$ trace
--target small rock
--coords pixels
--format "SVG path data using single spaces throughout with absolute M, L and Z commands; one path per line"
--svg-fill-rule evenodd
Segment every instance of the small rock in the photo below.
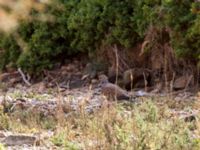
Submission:
M 92 63 L 88 63 L 84 69 L 83 74 L 86 75 L 88 74 L 91 79 L 95 78 L 97 74 L 97 72 L 93 64 Z
M 188 78 L 188 76 L 182 76 L 176 79 L 174 83 L 173 88 L 176 90 L 180 90 L 186 88 L 187 85 L 193 77 L 191 74 Z
M 80 63 L 80 61 L 76 60 L 74 60 L 73 63 L 77 65 L 81 64 Z
M 61 71 L 67 70 L 67 66 L 62 66 L 61 69 Z
M 77 80 L 70 81 L 69 84 L 69 88 L 71 89 L 80 88 L 84 85 L 84 81 L 80 79 L 75 79 Z
M 121 72 L 118 72 L 117 74 L 116 69 L 117 68 L 111 67 L 109 68 L 108 69 L 108 78 L 109 82 L 114 83 L 116 83 L 117 80 L 117 82 L 122 81 L 123 83 L 123 78 L 122 80 L 123 76 Z
M 48 88 L 52 88 L 56 85 L 55 84 L 51 82 L 47 84 L 47 85 Z
M 10 80 L 10 84 L 12 84 L 12 85 L 21 81 L 21 78 L 13 78 L 11 79 Z
M 24 144 L 28 145 L 32 145 L 36 144 L 37 138 L 35 136 L 21 135 L 11 135 L 7 136 L 2 142 L 4 142 L 2 143 L 8 146 L 24 145 Z
M 94 79 L 93 80 L 92 78 L 91 83 L 94 84 L 98 83 L 98 80 Z
M 66 70 L 62 70 L 61 75 L 64 76 L 68 74 L 68 71 Z
M 146 84 L 148 84 L 149 78 L 150 78 L 150 74 L 149 71 L 146 70 L 142 68 L 132 68 L 134 69 L 130 69 L 124 72 L 123 77 L 123 81 L 126 88 L 126 89 L 131 90 L 129 89 L 133 88 L 137 87 L 138 88 L 145 87 L 145 83 L 144 76 L 145 75 L 147 82 Z M 139 85 L 141 87 L 138 87 Z
M 0 75 L 0 81 L 4 81 L 8 79 L 10 77 L 10 73 L 3 73 L 1 74 Z
M 109 67 L 108 70 L 108 78 L 109 82 L 114 83 L 116 82 L 116 69 L 112 68 L 114 67 Z
M 140 97 L 145 96 L 149 95 L 148 94 L 147 92 L 140 90 L 136 92 L 135 95 Z
M 66 68 L 67 71 L 72 72 L 74 71 L 76 67 L 74 67 L 76 66 L 72 64 L 68 64 L 68 66 Z
M 32 88 L 37 90 L 38 92 L 43 93 L 46 88 L 46 86 L 44 82 L 40 82 L 35 84 L 32 86 Z
M 97 73 L 96 69 L 95 71 L 94 69 L 90 74 L 90 78 L 93 79 L 96 77 Z
M 73 72 L 75 69 L 76 68 L 75 65 L 70 63 L 71 64 L 66 65 L 61 67 L 61 71 L 64 72 Z
M 19 83 L 15 85 L 15 88 L 20 89 L 24 88 L 23 87 L 21 83 Z
M 82 76 L 82 73 L 79 71 L 74 74 L 77 76 Z
M 6 134 L 5 133 L 0 131 L 0 138 L 5 138 L 6 136 Z

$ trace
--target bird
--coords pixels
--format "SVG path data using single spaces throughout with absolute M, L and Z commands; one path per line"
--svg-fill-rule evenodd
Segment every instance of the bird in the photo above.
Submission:
M 131 97 L 130 96 L 126 90 L 124 90 L 117 85 L 109 82 L 108 79 L 109 78 L 105 75 L 100 75 L 99 78 L 99 82 L 100 80 L 99 86 L 101 89 L 101 93 L 109 99 L 107 100 L 130 100 Z

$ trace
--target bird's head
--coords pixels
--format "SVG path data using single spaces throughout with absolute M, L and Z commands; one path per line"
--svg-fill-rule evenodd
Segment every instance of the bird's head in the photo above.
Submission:
M 108 78 L 106 75 L 99 75 L 98 79 L 99 77 L 99 87 L 101 87 L 108 83 L 109 83 Z

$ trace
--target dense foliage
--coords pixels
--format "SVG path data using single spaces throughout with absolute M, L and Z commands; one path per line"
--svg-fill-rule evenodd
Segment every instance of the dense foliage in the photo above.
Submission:
M 21 21 L 21 25 L 15 32 L 8 35 L 2 32 L 0 39 L 0 49 L 2 49 L 0 63 L 1 70 L 8 66 L 21 67 L 28 72 L 40 71 L 45 68 L 50 68 L 53 64 L 61 56 L 64 58 L 80 52 L 89 53 L 94 53 L 103 44 L 109 44 L 107 45 L 117 44 L 126 47 L 134 46 L 138 41 L 142 41 L 150 26 L 155 26 L 161 30 L 167 28 L 170 36 L 170 41 L 176 53 L 180 56 L 194 58 L 199 61 L 200 57 L 200 53 L 199 49 L 200 45 L 200 2 L 193 0 L 113 0 L 55 0 L 50 4 L 48 5 L 44 13 L 45 14 L 52 17 L 54 19 L 47 19 L 46 21 L 37 19 L 37 16 L 41 14 L 33 9 L 31 16 L 32 19 Z

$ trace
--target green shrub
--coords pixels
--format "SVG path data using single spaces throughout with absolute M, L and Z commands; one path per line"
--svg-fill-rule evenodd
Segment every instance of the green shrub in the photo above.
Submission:
M 85 0 L 79 2 L 78 8 L 76 12 L 70 15 L 69 20 L 69 29 L 75 32 L 75 37 L 72 43 L 72 47 L 79 49 L 83 49 L 81 48 L 92 50 L 98 49 L 98 46 L 104 42 L 108 44 L 119 44 L 123 46 L 128 47 L 132 46 L 137 41 L 139 37 L 135 31 L 134 27 L 134 22 L 135 21 L 131 20 L 133 13 L 134 6 L 132 0 L 128 0 L 124 1 L 120 0 L 92 0 L 84 1 Z
M 5 59 L 1 65 L 3 69 L 7 63 L 13 62 L 16 66 L 21 67 L 25 70 L 31 73 L 39 72 L 46 68 L 51 68 L 60 55 L 64 55 L 68 56 L 78 52 L 74 49 L 71 49 L 70 46 L 71 34 L 68 30 L 67 24 L 67 20 L 69 13 L 76 5 L 74 3 L 72 8 L 69 1 L 66 5 L 64 1 L 60 4 L 58 0 L 55 0 L 53 3 L 47 6 L 45 14 L 53 17 L 53 19 L 45 21 L 37 20 L 37 17 L 40 13 L 33 10 L 31 17 L 34 19 L 27 21 L 27 20 L 20 22 L 20 26 L 14 34 L 10 35 L 10 39 L 5 36 L 1 36 L 1 40 L 0 47 L 4 50 L 1 56 Z M 13 35 L 18 35 L 19 38 L 17 38 Z M 20 43 L 21 40 L 24 43 Z
M 196 7 L 196 3 L 200 3 L 198 2 L 191 2 L 190 0 L 186 0 L 184 1 L 169 1 L 165 3 L 165 10 L 164 21 L 166 25 L 166 26 L 171 28 L 171 39 L 172 45 L 176 53 L 180 56 L 184 57 L 195 58 L 199 57 L 200 54 L 198 48 L 200 46 L 199 39 L 198 41 L 200 34 L 199 26 L 200 22 L 198 14 L 193 12 L 192 10 L 195 5 Z
M 94 53 L 99 49 L 102 44 L 111 45 L 116 44 L 125 47 L 132 47 L 139 41 L 143 40 L 150 26 L 154 26 L 160 30 L 168 29 L 171 44 L 178 56 L 193 58 L 199 60 L 200 55 L 199 48 L 200 44 L 199 39 L 200 35 L 199 26 L 200 22 L 199 15 L 200 5 L 198 1 L 184 0 L 117 0 L 55 0 L 48 4 L 44 12 L 41 12 L 52 19 L 40 20 L 38 18 L 42 13 L 33 10 L 31 14 L 31 19 L 22 21 L 19 28 L 13 33 L 9 35 L 1 34 L 0 39 L 0 49 L 4 49 L 0 56 L 0 69 L 4 69 L 7 65 L 15 67 L 20 67 L 30 73 L 40 72 L 45 68 L 51 68 L 56 61 L 60 61 L 60 55 L 64 59 L 78 53 Z
M 18 44 L 16 42 L 14 38 L 11 34 L 9 34 L 11 35 L 2 33 L 0 35 L 0 51 L 1 49 L 0 58 L 0 70 L 4 69 L 6 66 L 6 65 L 10 64 L 11 65 L 16 66 L 16 63 L 19 56 L 21 52 L 20 53 L 20 48 Z
M 51 138 L 51 141 L 55 146 L 62 147 L 65 149 L 75 150 L 79 150 L 81 149 L 77 143 L 74 143 L 67 140 L 67 134 L 64 132 L 60 132 L 58 133 Z

